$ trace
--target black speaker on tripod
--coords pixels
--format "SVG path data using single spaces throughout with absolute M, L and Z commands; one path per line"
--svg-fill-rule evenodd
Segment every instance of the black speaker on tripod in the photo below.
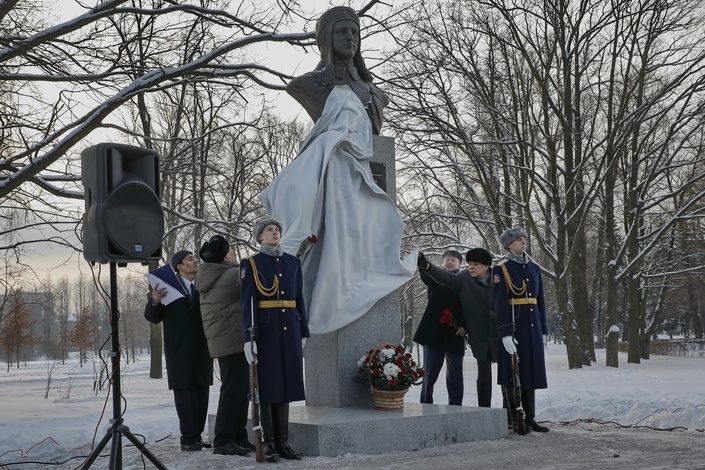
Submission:
M 160 470 L 168 470 L 140 439 L 136 437 L 124 423 L 122 408 L 119 333 L 119 317 L 117 283 L 117 265 L 138 262 L 144 264 L 161 259 L 161 245 L 164 229 L 164 219 L 159 196 L 159 158 L 157 152 L 149 149 L 121 144 L 102 143 L 86 149 L 81 153 L 82 169 L 82 180 L 85 192 L 85 212 L 83 218 L 83 238 L 84 258 L 90 262 L 110 263 L 110 316 L 112 348 L 110 355 L 112 368 L 111 382 L 113 403 L 113 415 L 110 426 L 105 435 L 80 467 L 81 470 L 89 469 L 107 444 L 111 442 L 109 470 L 122 470 L 122 436 L 126 437 L 132 444 Z
M 82 167 L 82 180 L 85 190 L 85 212 L 83 220 L 83 236 L 84 258 L 90 262 L 145 263 L 160 260 L 162 252 L 161 247 L 164 228 L 164 217 L 160 203 L 159 156 L 154 150 L 121 144 L 102 143 L 86 149 L 81 153 Z

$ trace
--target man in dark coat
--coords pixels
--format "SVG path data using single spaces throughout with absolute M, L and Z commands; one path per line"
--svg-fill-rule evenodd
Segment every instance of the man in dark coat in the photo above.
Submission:
M 265 217 L 256 221 L 253 228 L 254 238 L 261 244 L 259 253 L 241 262 L 241 298 L 245 356 L 250 364 L 253 360 L 253 353 L 257 355 L 261 422 L 263 429 L 263 446 L 266 461 L 276 461 L 280 457 L 297 460 L 303 458 L 302 454 L 292 449 L 288 442 L 289 402 L 305 400 L 302 350 L 306 338 L 310 337 L 303 297 L 303 278 L 299 258 L 283 252 L 280 245 L 282 226 L 274 217 Z M 251 337 L 250 328 L 254 322 L 256 326 L 255 338 Z
M 171 264 L 186 295 L 166 305 L 160 303 L 167 293 L 167 288 L 156 285 L 146 305 L 144 315 L 147 320 L 156 324 L 163 322 L 164 348 L 169 389 L 173 390 L 176 410 L 179 418 L 181 437 L 181 451 L 197 451 L 212 445 L 203 443 L 201 436 L 207 419 L 209 392 L 209 386 L 213 384 L 213 362 L 209 354 L 200 313 L 199 295 L 193 283 L 198 269 L 198 261 L 189 250 L 181 250 L 174 254 Z
M 420 279 L 426 284 L 428 301 L 424 314 L 419 324 L 413 339 L 417 343 L 423 345 L 423 352 L 425 376 L 421 388 L 420 403 L 432 404 L 434 386 L 437 380 L 444 361 L 446 365 L 446 384 L 450 405 L 462 405 L 464 391 L 463 370 L 465 323 L 460 311 L 460 300 L 454 291 L 444 287 L 428 275 L 426 271 L 420 270 Z M 462 260 L 462 255 L 454 250 L 448 250 L 443 255 L 443 269 L 448 272 L 458 273 Z
M 427 261 L 423 253 L 419 254 L 418 264 L 421 272 L 425 271 L 434 281 L 456 293 L 460 299 L 460 305 L 469 344 L 478 366 L 478 376 L 476 384 L 478 397 L 478 406 L 485 407 L 491 407 L 492 383 L 491 363 L 496 361 L 495 346 L 497 339 L 497 328 L 496 319 L 492 306 L 492 290 L 489 273 L 492 257 L 488 251 L 481 248 L 473 248 L 466 253 L 467 268 L 455 274 L 443 270 L 433 265 Z
M 514 402 L 511 390 L 514 386 L 511 368 L 512 354 L 516 352 L 519 358 L 519 376 L 521 388 L 521 399 L 525 417 L 526 428 L 539 432 L 548 432 L 548 428 L 540 425 L 535 421 L 535 390 L 547 388 L 544 351 L 544 337 L 548 332 L 541 272 L 539 266 L 531 261 L 526 252 L 527 235 L 523 228 L 515 227 L 504 231 L 500 237 L 501 245 L 508 250 L 506 257 L 493 267 L 494 302 L 502 351 L 498 358 L 498 382 L 503 388 L 503 394 L 508 406 L 511 420 L 514 424 L 517 418 L 516 409 L 519 404 Z
M 248 440 L 246 427 L 249 402 L 249 368 L 243 348 L 242 320 L 240 298 L 240 272 L 228 243 L 221 235 L 215 235 L 203 244 L 199 253 L 202 262 L 196 280 L 200 298 L 200 307 L 204 331 L 207 339 L 210 355 L 218 360 L 221 385 L 214 430 L 213 453 L 224 455 L 245 455 L 256 448 Z M 231 262 L 226 262 L 227 256 L 232 256 Z

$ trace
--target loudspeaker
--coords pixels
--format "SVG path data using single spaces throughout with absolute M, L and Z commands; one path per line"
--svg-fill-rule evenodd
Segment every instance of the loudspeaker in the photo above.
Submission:
M 82 171 L 82 181 L 85 191 L 85 212 L 83 218 L 83 237 L 84 259 L 93 262 L 114 262 L 121 263 L 157 261 L 161 259 L 164 228 L 164 217 L 160 202 L 159 159 L 158 153 L 150 149 L 114 143 L 102 143 L 86 149 L 81 153 Z

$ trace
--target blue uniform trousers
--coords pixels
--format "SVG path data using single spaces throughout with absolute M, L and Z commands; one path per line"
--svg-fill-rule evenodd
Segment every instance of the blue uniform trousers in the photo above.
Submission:
M 446 365 L 446 383 L 449 399 L 449 404 L 461 406 L 464 392 L 463 373 L 463 355 L 452 354 L 447 352 L 430 346 L 423 345 L 425 376 L 422 384 L 420 402 L 431 404 L 433 403 L 433 389 L 445 359 Z

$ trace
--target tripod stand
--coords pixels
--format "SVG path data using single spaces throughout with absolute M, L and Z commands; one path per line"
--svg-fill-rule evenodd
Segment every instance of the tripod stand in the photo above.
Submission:
M 112 350 L 111 357 L 113 373 L 112 383 L 113 405 L 113 417 L 111 421 L 111 425 L 106 434 L 95 448 L 81 467 L 81 470 L 89 469 L 106 445 L 112 439 L 109 470 L 122 470 L 122 439 L 123 435 L 139 449 L 141 453 L 145 456 L 160 470 L 169 470 L 146 447 L 144 443 L 134 436 L 123 422 L 121 406 L 120 361 L 118 324 L 117 273 L 117 266 L 115 262 L 110 262 L 110 269 L 111 322 L 112 328 Z

